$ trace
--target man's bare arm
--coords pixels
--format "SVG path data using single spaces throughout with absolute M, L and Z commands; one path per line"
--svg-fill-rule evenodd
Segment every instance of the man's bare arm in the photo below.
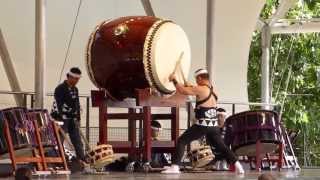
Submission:
M 182 94 L 187 95 L 197 95 L 197 88 L 194 86 L 184 86 L 183 84 L 177 83 L 175 86 L 177 91 Z

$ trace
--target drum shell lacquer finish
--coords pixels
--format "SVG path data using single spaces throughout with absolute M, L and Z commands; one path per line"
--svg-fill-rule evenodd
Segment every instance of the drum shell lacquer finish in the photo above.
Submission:
M 134 97 L 135 93 L 135 89 L 142 89 L 151 87 L 152 75 L 149 75 L 146 71 L 148 64 L 144 63 L 144 56 L 148 55 L 148 53 L 145 46 L 149 43 L 147 40 L 150 35 L 150 29 L 154 29 L 166 23 L 172 23 L 171 21 L 163 20 L 150 16 L 131 16 L 127 17 L 123 17 L 112 21 L 106 21 L 97 26 L 97 27 L 90 37 L 87 49 L 87 59 L 86 63 L 89 76 L 91 80 L 98 88 L 106 90 L 108 96 L 113 99 L 122 100 L 128 97 Z M 160 92 L 162 93 L 167 94 L 174 93 L 170 91 Z
M 261 151 L 262 154 L 273 152 L 277 149 L 278 145 L 281 141 L 281 131 L 279 117 L 277 113 L 273 111 L 265 110 L 257 110 L 255 111 L 247 111 L 236 114 L 229 117 L 226 120 L 225 127 L 226 125 L 226 144 L 228 145 L 230 144 L 232 148 L 236 153 L 238 155 L 255 155 L 256 151 L 256 142 L 260 141 L 262 146 Z

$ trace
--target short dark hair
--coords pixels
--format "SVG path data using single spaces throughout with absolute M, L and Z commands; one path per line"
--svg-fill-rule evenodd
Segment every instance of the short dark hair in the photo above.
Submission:
M 32 176 L 32 172 L 30 168 L 24 167 L 20 167 L 22 168 L 17 169 L 15 173 L 15 180 L 31 180 Z
M 70 72 L 81 75 L 81 70 L 77 67 L 72 67 L 70 70 Z
M 160 128 L 161 128 L 161 124 L 157 121 L 156 120 L 152 120 L 151 123 L 151 127 Z
M 76 74 L 81 75 L 82 72 L 81 71 L 78 67 L 72 67 L 69 72 Z M 67 73 L 67 77 L 70 77 L 69 73 Z
M 276 180 L 276 178 L 272 175 L 269 173 L 263 173 L 265 174 L 261 174 L 258 178 L 258 180 Z

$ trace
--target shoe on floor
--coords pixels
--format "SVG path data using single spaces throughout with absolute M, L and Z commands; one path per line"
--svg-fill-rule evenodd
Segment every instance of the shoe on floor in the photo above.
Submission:
M 242 166 L 239 161 L 236 161 L 235 166 L 235 172 L 238 174 L 244 174 L 244 170 Z
M 228 166 L 226 161 L 224 159 L 221 163 L 220 171 L 221 170 L 227 171 L 228 170 Z
M 174 165 L 170 166 L 171 167 L 164 169 L 166 170 L 161 171 L 162 174 L 180 174 L 180 170 L 178 165 Z

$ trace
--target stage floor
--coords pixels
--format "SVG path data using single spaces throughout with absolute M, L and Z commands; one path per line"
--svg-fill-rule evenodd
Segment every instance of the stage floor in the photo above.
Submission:
M 233 173 L 229 172 L 222 172 L 198 173 L 184 173 L 176 175 L 166 175 L 158 173 L 147 173 L 149 174 L 141 173 L 135 173 L 129 174 L 131 173 L 117 172 L 111 172 L 107 175 L 90 175 L 74 174 L 67 176 L 62 175 L 56 176 L 52 175 L 39 177 L 41 179 L 79 179 L 98 180 L 102 179 L 115 180 L 125 179 L 132 180 L 151 180 L 170 179 L 174 179 L 197 180 L 213 180 L 211 179 L 219 180 L 234 179 L 232 180 L 240 179 L 244 179 L 253 180 L 257 179 L 260 174 L 265 173 L 271 173 L 277 179 L 290 179 L 311 180 L 320 179 L 320 169 L 304 169 L 300 171 L 294 171 L 282 170 L 281 172 L 275 171 L 264 171 L 260 172 L 254 171 L 248 171 L 243 175 L 237 175 Z M 9 179 L 15 179 L 13 178 L 6 178 Z M 37 177 L 33 177 L 36 179 Z

